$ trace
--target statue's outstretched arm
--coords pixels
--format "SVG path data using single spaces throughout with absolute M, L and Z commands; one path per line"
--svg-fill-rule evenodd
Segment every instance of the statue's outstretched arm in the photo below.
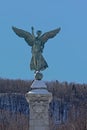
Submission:
M 52 38 L 58 34 L 56 33 L 59 33 L 61 29 L 62 28 L 57 28 L 57 29 L 44 33 L 40 38 L 40 39 L 44 45 L 45 41 L 46 43 L 48 39 Z
M 32 46 L 34 41 L 32 34 L 28 32 L 21 29 L 15 28 L 17 27 L 12 27 L 13 31 L 20 37 L 24 38 L 25 40 L 28 44 L 28 45 Z

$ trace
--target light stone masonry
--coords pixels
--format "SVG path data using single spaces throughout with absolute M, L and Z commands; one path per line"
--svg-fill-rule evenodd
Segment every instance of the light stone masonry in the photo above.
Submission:
M 49 111 L 48 113 L 49 107 L 49 103 L 51 102 L 52 98 L 52 94 L 48 92 L 46 88 L 47 88 L 44 82 L 40 80 L 35 80 L 31 86 L 32 90 L 30 91 L 26 94 L 26 98 L 29 104 L 30 112 L 30 117 L 29 126 L 29 130 L 50 130 L 49 127 Z

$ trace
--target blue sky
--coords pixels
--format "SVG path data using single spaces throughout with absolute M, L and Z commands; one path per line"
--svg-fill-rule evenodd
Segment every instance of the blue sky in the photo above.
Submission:
M 43 80 L 53 81 L 54 80 L 64 81 L 71 82 L 87 83 L 87 0 L 35 0 L 6 0 L 1 0 L 0 3 L 0 76 L 1 78 L 20 79 L 29 80 L 34 78 L 33 71 L 30 70 L 29 65 L 31 57 L 31 49 L 23 39 L 16 36 L 11 27 L 14 26 L 26 30 L 30 32 L 31 30 L 31 26 L 33 25 L 36 31 L 41 29 L 43 33 L 52 30 L 56 28 L 61 27 L 61 31 L 60 32 L 57 36 L 52 39 L 49 40 L 45 45 L 44 51 L 43 55 L 47 61 L 49 68 L 47 69 L 43 72 L 44 76 Z

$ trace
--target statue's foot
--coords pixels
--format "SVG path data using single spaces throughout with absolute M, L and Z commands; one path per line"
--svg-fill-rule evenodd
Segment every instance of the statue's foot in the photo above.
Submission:
M 39 72 L 36 72 L 35 75 L 35 79 L 37 80 L 41 80 L 43 78 L 43 74 Z

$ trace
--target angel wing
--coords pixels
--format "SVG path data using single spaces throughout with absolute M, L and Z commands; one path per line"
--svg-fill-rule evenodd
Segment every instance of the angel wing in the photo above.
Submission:
M 28 44 L 28 45 L 32 46 L 34 41 L 34 38 L 30 32 L 25 31 L 21 29 L 15 28 L 17 27 L 12 27 L 13 31 L 20 37 L 25 39 L 25 40 Z
M 48 39 L 52 38 L 58 34 L 56 33 L 60 33 L 58 32 L 62 29 L 61 28 L 57 28 L 57 29 L 44 33 L 40 38 L 41 41 L 44 45 L 45 41 L 46 43 Z

